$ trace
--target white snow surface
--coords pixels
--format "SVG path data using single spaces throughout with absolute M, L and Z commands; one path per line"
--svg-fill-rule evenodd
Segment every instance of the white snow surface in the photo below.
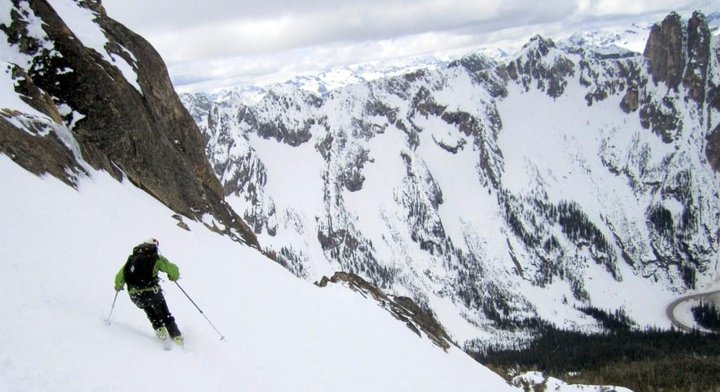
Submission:
M 553 377 L 547 377 L 540 372 L 531 371 L 519 375 L 513 378 L 513 384 L 519 386 L 525 385 L 529 387 L 536 388 L 540 390 L 556 392 L 594 392 L 598 391 L 605 392 L 633 392 L 625 387 L 615 387 L 607 386 L 603 387 L 583 385 L 572 385 Z
M 536 92 L 524 93 L 516 86 L 511 86 L 509 98 L 498 105 L 505 123 L 498 142 L 504 154 L 505 162 L 504 186 L 520 194 L 534 188 L 536 182 L 540 180 L 551 201 L 573 200 L 583 206 L 585 211 L 598 214 L 596 221 L 600 221 L 601 214 L 623 216 L 630 222 L 643 222 L 644 218 L 641 205 L 631 190 L 620 183 L 625 180 L 609 172 L 603 166 L 600 154 L 605 140 L 612 140 L 611 145 L 622 146 L 629 145 L 641 126 L 618 111 L 590 109 L 583 101 L 581 91 L 573 90 L 576 86 L 571 84 L 568 92 L 552 103 L 546 95 Z M 614 280 L 601 265 L 589 263 L 584 274 L 586 287 L 594 305 L 601 309 L 624 309 L 641 325 L 669 328 L 670 324 L 665 314 L 665 308 L 678 294 L 633 273 L 626 263 L 619 263 L 621 280 Z M 527 296 L 536 306 L 542 317 L 567 327 L 588 324 L 588 320 L 578 311 L 576 317 L 569 317 L 568 308 L 560 303 L 559 298 L 573 298 L 567 283 L 556 283 L 545 288 L 527 285 L 522 292 L 535 293 Z M 651 144 L 651 149 L 660 157 L 670 152 L 669 147 L 661 142 L 659 137 L 646 138 Z M 594 105 L 618 106 L 617 98 L 614 97 Z M 550 109 L 555 103 L 566 109 L 559 111 Z
M 121 391 L 151 386 L 154 391 L 391 391 L 425 391 L 516 390 L 501 378 L 454 347 L 447 353 L 416 335 L 373 302 L 342 286 L 319 287 L 297 278 L 256 251 L 207 230 L 201 223 L 189 221 L 190 232 L 179 228 L 171 210 L 127 182 L 119 183 L 103 172 L 93 172 L 74 189 L 51 177 L 38 177 L 20 168 L 5 156 L 0 156 L 1 205 L 0 287 L 4 290 L 0 305 L 0 391 Z M 109 326 L 104 323 L 114 299 L 113 279 L 132 247 L 147 237 L 159 238 L 161 253 L 181 268 L 181 285 L 226 338 L 224 342 L 175 285 L 164 281 L 165 297 L 186 339 L 185 350 L 163 351 L 142 311 L 131 303 L 125 290 L 119 294 Z

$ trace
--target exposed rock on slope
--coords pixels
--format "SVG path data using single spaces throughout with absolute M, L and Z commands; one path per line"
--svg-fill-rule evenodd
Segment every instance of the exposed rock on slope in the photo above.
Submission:
M 452 343 L 443 326 L 437 321 L 435 317 L 429 309 L 424 309 L 417 305 L 411 298 L 399 296 L 394 296 L 388 295 L 359 276 L 355 274 L 342 272 L 336 272 L 331 278 L 323 277 L 320 281 L 315 283 L 320 287 L 326 287 L 328 283 L 341 284 L 345 284 L 351 289 L 361 294 L 366 297 L 370 296 L 382 307 L 392 314 L 395 318 L 404 323 L 414 332 L 419 336 L 425 335 L 435 344 L 445 350 L 449 349 Z
M 106 15 L 99 1 L 74 1 L 14 0 L 9 14 L 0 19 L 1 37 L 13 56 L 5 66 L 21 99 L 39 113 L 4 109 L 0 121 L 3 152 L 28 169 L 38 173 L 47 172 L 73 183 L 73 176 L 83 171 L 81 161 L 109 172 L 119 179 L 124 176 L 176 211 L 190 218 L 201 220 L 221 231 L 258 247 L 255 235 L 224 202 L 222 187 L 207 163 L 202 136 L 175 93 L 162 60 L 149 43 Z

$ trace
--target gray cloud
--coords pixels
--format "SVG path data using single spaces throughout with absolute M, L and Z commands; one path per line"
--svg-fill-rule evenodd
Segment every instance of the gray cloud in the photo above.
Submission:
M 347 1 L 237 1 L 206 0 L 202 2 L 188 1 L 105 0 L 105 6 L 113 17 L 146 35 L 162 47 L 174 47 L 173 52 L 160 50 L 170 55 L 171 60 L 183 61 L 193 59 L 259 53 L 332 43 L 383 39 L 432 32 L 452 31 L 464 28 L 498 29 L 513 24 L 541 23 L 565 18 L 576 10 L 575 1 L 561 0 L 528 3 L 523 1 L 411 0 L 391 1 L 381 0 Z
M 109 15 L 147 38 L 165 58 L 175 81 L 221 78 L 250 78 L 269 72 L 289 73 L 320 69 L 324 66 L 362 62 L 484 45 L 505 40 L 524 39 L 534 34 L 549 35 L 563 29 L 580 29 L 584 26 L 652 14 L 660 18 L 672 10 L 718 10 L 720 6 L 713 0 L 551 0 L 542 1 L 510 0 L 258 0 L 205 0 L 201 2 L 186 0 L 103 0 Z

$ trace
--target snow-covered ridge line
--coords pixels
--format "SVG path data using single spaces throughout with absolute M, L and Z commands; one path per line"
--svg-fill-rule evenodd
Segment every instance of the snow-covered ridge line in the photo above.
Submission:
M 346 86 L 404 74 L 423 69 L 429 70 L 447 67 L 449 63 L 460 60 L 465 55 L 451 54 L 438 54 L 395 59 L 390 61 L 379 61 L 335 67 L 328 70 L 316 73 L 299 75 L 282 82 L 258 82 L 239 86 L 218 88 L 206 91 L 186 91 L 187 94 L 206 93 L 214 100 L 219 100 L 222 96 L 237 95 L 247 104 L 257 103 L 268 91 L 286 93 L 297 88 L 318 95 L 323 95 L 333 90 Z M 619 48 L 638 53 L 642 53 L 650 31 L 656 21 L 639 21 L 627 26 L 610 26 L 579 32 L 570 32 L 552 37 L 560 46 L 581 47 L 601 53 L 605 52 L 616 53 Z M 521 49 L 525 41 L 519 41 L 512 43 L 505 43 L 506 47 L 480 47 L 469 53 L 485 56 L 499 62 L 505 62 Z M 720 11 L 707 15 L 707 21 L 713 35 L 720 35 Z

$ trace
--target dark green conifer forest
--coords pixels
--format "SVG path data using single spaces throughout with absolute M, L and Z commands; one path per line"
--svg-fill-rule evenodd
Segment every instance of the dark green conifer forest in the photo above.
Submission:
M 645 329 L 632 328 L 630 321 L 622 312 L 609 313 L 595 308 L 580 309 L 599 320 L 608 331 L 601 334 L 589 334 L 580 332 L 559 330 L 546 323 L 541 323 L 537 339 L 528 345 L 521 347 L 490 349 L 473 355 L 477 360 L 504 376 L 514 372 L 537 370 L 572 384 L 606 385 L 623 386 L 635 391 L 687 392 L 692 391 L 720 391 L 720 335 L 695 331 L 690 333 L 673 330 Z M 705 328 L 717 328 L 720 314 L 716 308 L 704 304 L 693 311 L 705 320 Z

